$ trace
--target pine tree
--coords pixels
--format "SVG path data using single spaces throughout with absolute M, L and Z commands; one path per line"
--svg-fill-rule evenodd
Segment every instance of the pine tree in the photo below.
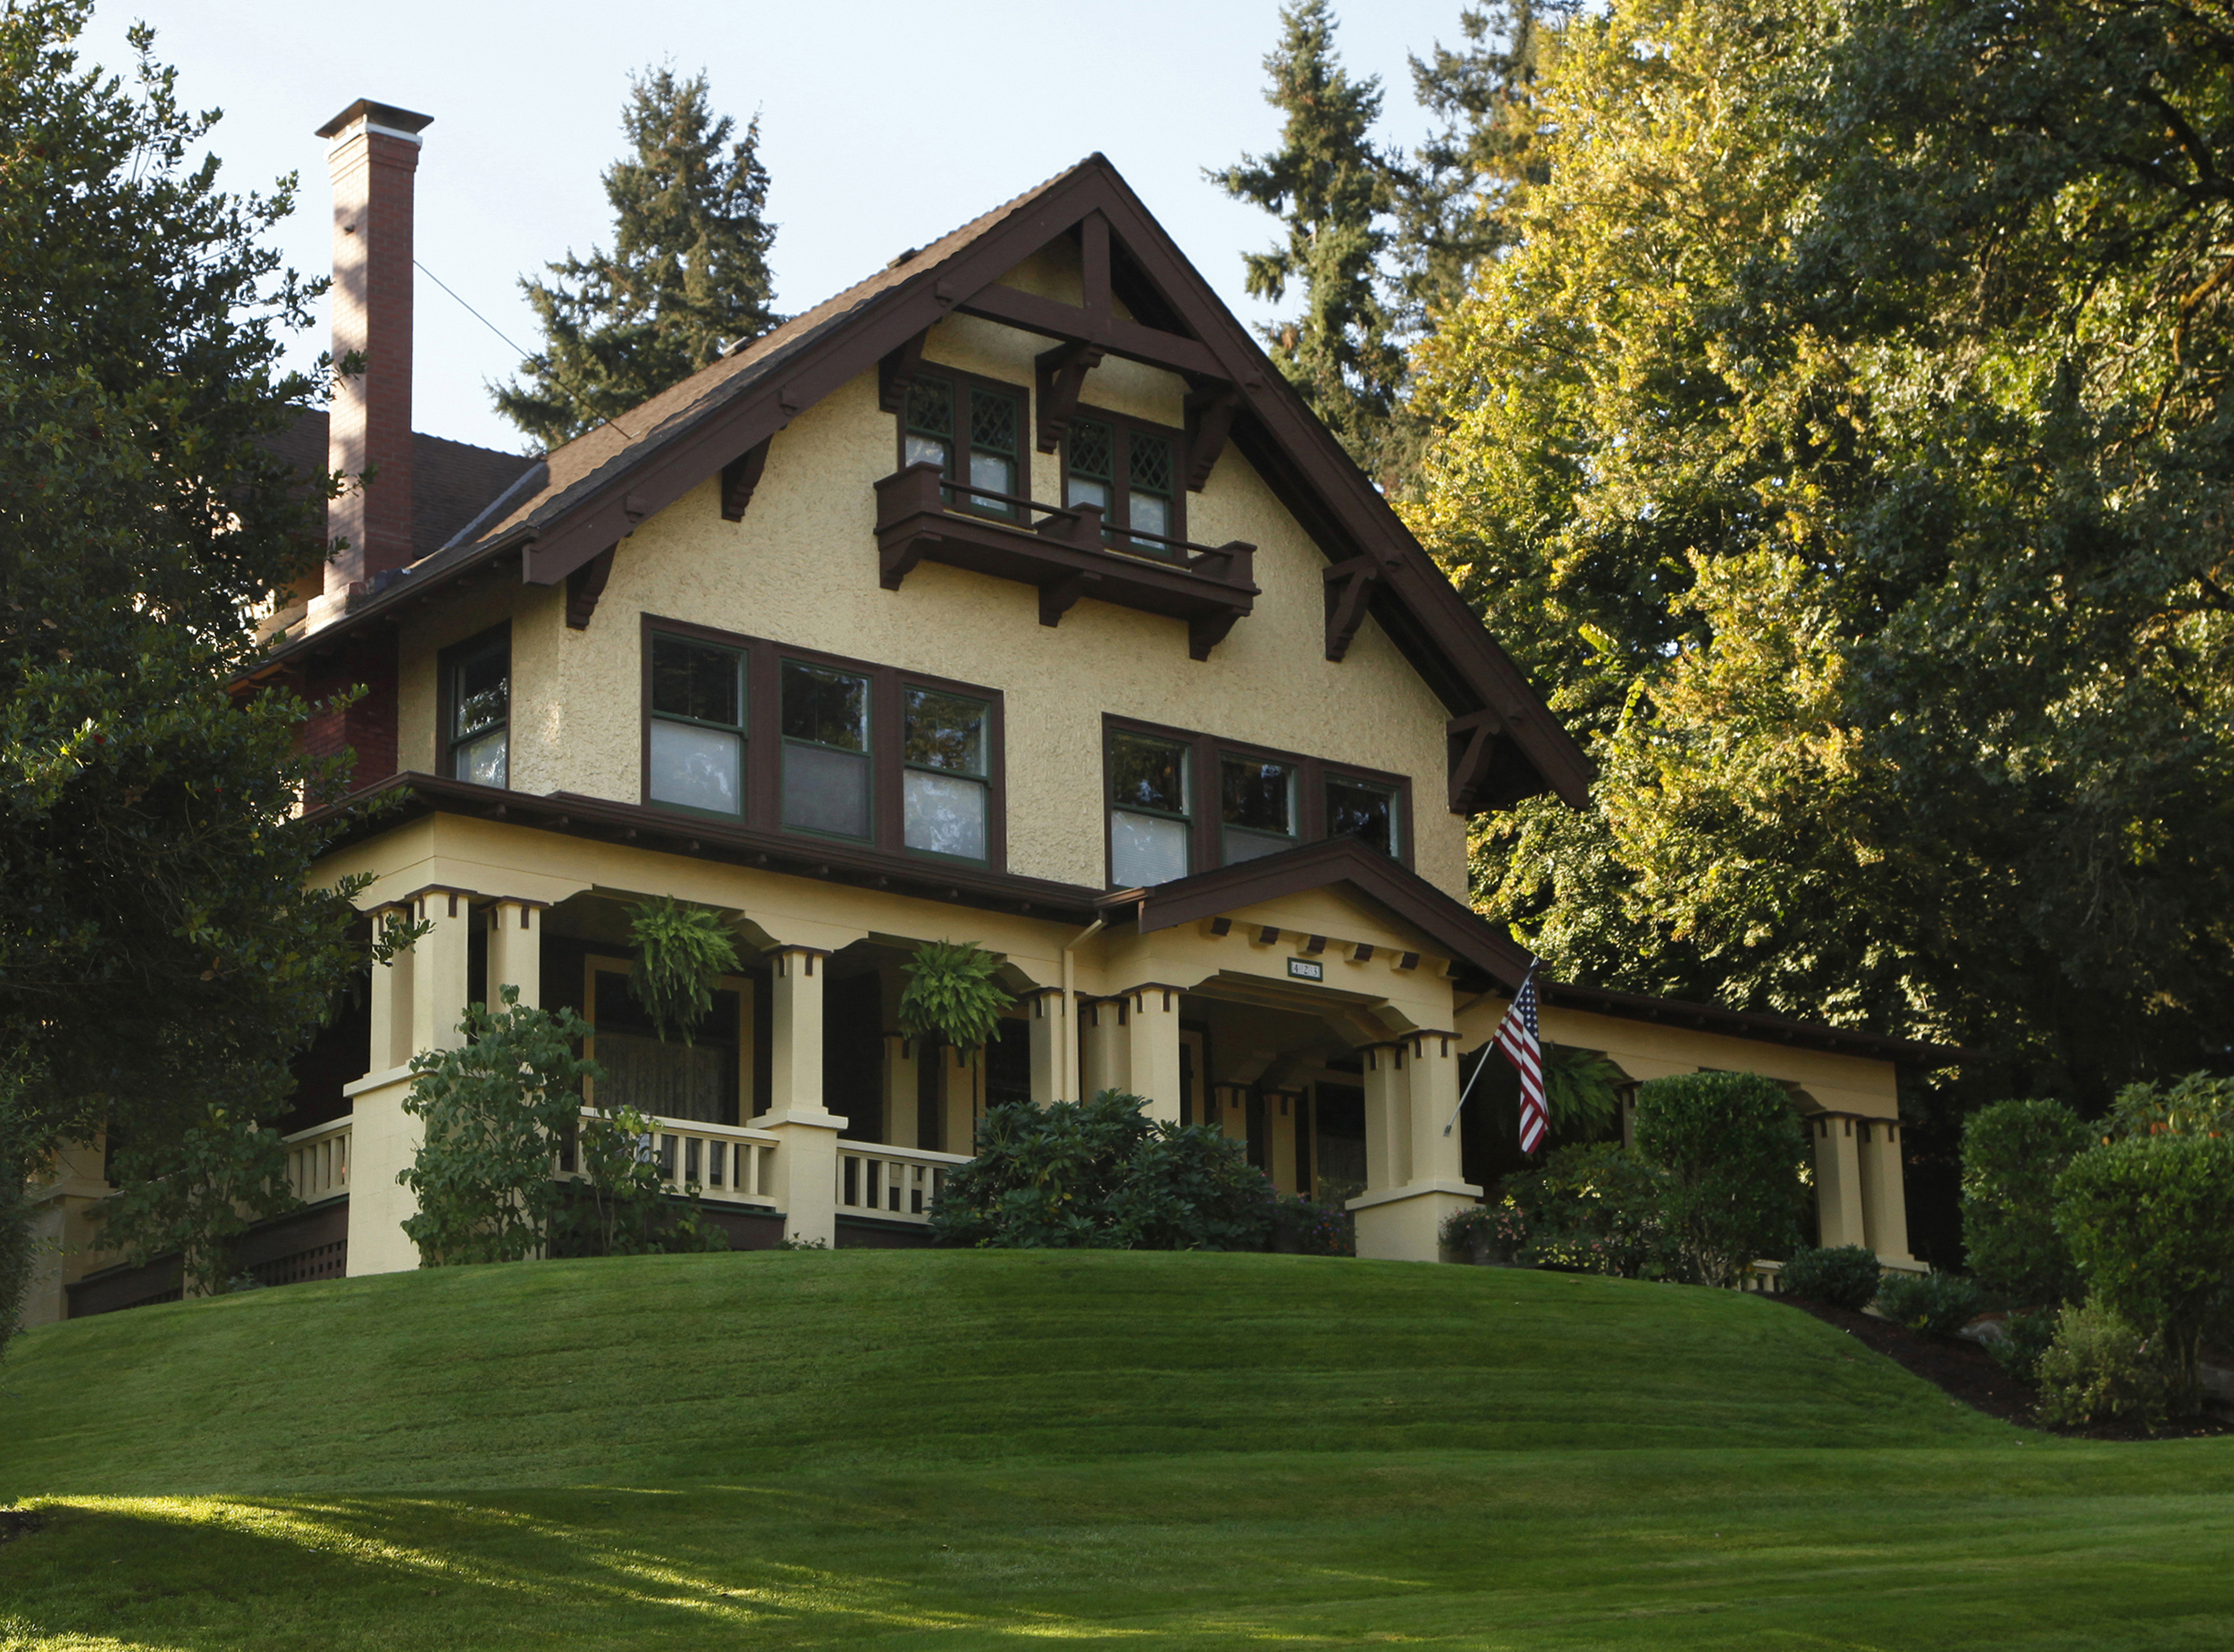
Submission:
M 1393 158 L 1376 149 L 1368 134 L 1382 106 L 1378 77 L 1352 81 L 1339 61 L 1334 44 L 1335 19 L 1325 0 L 1295 0 L 1283 8 L 1281 44 L 1264 61 L 1271 82 L 1265 99 L 1285 116 L 1280 148 L 1207 175 L 1230 194 L 1281 217 L 1288 230 L 1285 246 L 1245 256 L 1249 294 L 1279 304 L 1293 282 L 1303 287 L 1302 314 L 1261 329 L 1276 363 L 1367 474 L 1389 485 L 1390 422 L 1404 379 L 1405 357 L 1391 338 L 1393 320 L 1380 285 L 1380 262 L 1391 239 L 1381 224 L 1393 209 Z
M 557 446 L 609 420 L 624 421 L 628 410 L 711 363 L 725 350 L 776 325 L 768 260 L 776 230 L 763 220 L 769 176 L 759 157 L 760 126 L 757 115 L 733 144 L 734 121 L 713 113 L 706 74 L 682 79 L 663 69 L 633 77 L 622 123 L 631 154 L 606 171 L 603 181 L 616 220 L 613 249 L 549 264 L 551 283 L 527 277 L 521 281 L 544 331 L 544 348 L 525 362 L 522 378 L 491 389 L 498 410 L 548 448 Z

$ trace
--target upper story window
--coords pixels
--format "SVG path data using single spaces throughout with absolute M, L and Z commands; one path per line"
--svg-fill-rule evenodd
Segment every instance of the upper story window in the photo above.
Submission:
M 1107 733 L 1109 878 L 1113 888 L 1143 887 L 1280 852 L 1306 842 L 1349 835 L 1400 861 L 1410 859 L 1404 818 L 1408 786 L 1400 776 L 1373 774 L 1307 757 L 1238 748 L 1214 736 L 1110 722 Z M 1193 801 L 1198 795 L 1212 801 L 1199 809 Z
M 508 787 L 509 630 L 500 627 L 444 653 L 442 675 L 445 726 L 445 771 L 453 778 L 496 787 Z
M 1122 537 L 1120 529 L 1157 538 L 1134 537 L 1132 548 L 1162 555 L 1167 549 L 1161 541 L 1183 539 L 1176 443 L 1173 434 L 1110 417 L 1082 417 L 1072 420 L 1064 446 L 1066 506 L 1090 504 L 1101 507 L 1108 538 L 1113 542 Z
M 867 840 L 872 834 L 869 679 L 863 675 L 786 658 L 781 667 L 783 759 L 783 825 L 798 829 Z
M 1024 392 L 989 382 L 928 373 L 918 375 L 907 394 L 903 437 L 903 465 L 932 462 L 951 480 L 989 491 L 953 499 L 953 505 L 1012 518 L 1020 510 L 1008 500 L 1023 494 L 1021 435 L 1025 421 Z
M 651 801 L 735 816 L 742 813 L 745 767 L 745 656 L 742 650 L 673 635 L 655 634 L 651 640 L 647 792 Z
M 937 855 L 997 868 L 1004 859 L 1001 696 L 995 692 L 646 616 L 644 626 L 642 797 L 649 803 L 732 818 L 747 826 L 813 834 L 894 853 Z

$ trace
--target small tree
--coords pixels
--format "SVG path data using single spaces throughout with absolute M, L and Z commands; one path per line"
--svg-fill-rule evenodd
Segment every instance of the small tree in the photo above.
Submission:
M 1986 1284 L 2033 1305 L 2060 1303 L 2077 1293 L 2078 1277 L 2068 1245 L 2055 1227 L 2055 1179 L 2095 1139 L 2086 1124 L 2061 1103 L 2051 1100 L 2011 1100 L 1983 1107 L 1965 1122 L 1961 1142 L 1963 1236 L 1970 1269 Z
M 1754 1257 L 1787 1254 L 1795 1243 L 1806 1139 L 1789 1097 L 1780 1085 L 1755 1074 L 1704 1072 L 1659 1078 L 1639 1086 L 1634 1136 L 1639 1153 L 1671 1175 L 1665 1207 L 1690 1271 L 1699 1283 L 1723 1287 L 1734 1283 Z
M 287 1178 L 284 1152 L 277 1129 L 240 1111 L 213 1105 L 198 1123 L 174 1137 L 164 1160 L 166 1174 L 133 1176 L 97 1210 L 98 1218 L 127 1261 L 142 1264 L 174 1251 L 181 1255 L 184 1287 L 194 1294 L 222 1294 L 233 1278 L 232 1250 L 238 1237 L 256 1221 L 283 1213 L 299 1204 Z M 127 1164 L 139 1161 L 129 1148 L 119 1157 Z
M 573 1132 L 580 1114 L 582 1081 L 603 1076 L 596 1065 L 573 1053 L 590 1027 L 569 1009 L 550 1011 L 520 1005 L 517 987 L 505 986 L 502 1014 L 470 1005 L 458 1028 L 466 1043 L 413 1058 L 415 1082 L 404 1110 L 424 1120 L 424 1139 L 411 1167 L 397 1177 L 416 1195 L 419 1212 L 402 1224 L 427 1266 L 517 1261 L 544 1252 L 563 1192 L 553 1173 L 559 1143 Z
M 2221 1136 L 2159 1136 L 2111 1143 L 2079 1155 L 2056 1181 L 2056 1221 L 2093 1298 L 2148 1336 L 2162 1338 L 2177 1404 L 2189 1413 L 2200 1407 L 2200 1340 L 2205 1321 L 2234 1278 L 2234 1142 Z

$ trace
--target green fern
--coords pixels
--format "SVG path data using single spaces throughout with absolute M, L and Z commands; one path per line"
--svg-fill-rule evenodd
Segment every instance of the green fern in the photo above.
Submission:
M 967 1052 L 986 1044 L 1013 1000 L 994 979 L 999 963 L 994 955 L 971 943 L 925 942 L 902 968 L 910 978 L 897 1010 L 901 1031 L 910 1037 L 936 1035 Z
M 696 1028 L 711 1009 L 713 993 L 719 978 L 738 969 L 735 944 L 720 915 L 711 909 L 686 905 L 661 895 L 632 909 L 631 935 L 636 955 L 630 977 L 631 990 L 663 1040 L 677 1033 L 687 1045 L 693 1042 Z

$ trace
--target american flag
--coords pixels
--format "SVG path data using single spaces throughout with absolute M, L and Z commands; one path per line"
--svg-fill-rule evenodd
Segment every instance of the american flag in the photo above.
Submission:
M 1519 1073 L 1521 1094 L 1519 1141 L 1524 1153 L 1533 1154 L 1548 1129 L 1548 1114 L 1539 1026 L 1539 1004 L 1533 968 L 1527 973 L 1495 1036 L 1494 1045 Z

